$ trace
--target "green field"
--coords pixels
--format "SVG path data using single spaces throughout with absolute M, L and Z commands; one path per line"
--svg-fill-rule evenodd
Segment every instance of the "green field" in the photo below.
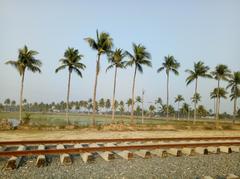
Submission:
M 196 128 L 198 127 L 202 127 L 205 129 L 210 129 L 214 128 L 215 124 L 215 120 L 198 119 L 195 125 L 193 125 L 192 121 L 185 120 L 183 119 L 178 120 L 170 119 L 168 122 L 166 119 L 162 118 L 145 118 L 144 122 L 144 126 L 154 126 L 159 125 L 163 126 L 171 125 L 175 127 L 177 129 L 186 129 L 193 126 Z M 65 114 L 63 113 L 30 113 L 30 125 L 33 126 L 63 126 L 67 125 L 67 121 L 65 119 Z M 70 121 L 71 124 L 76 126 L 83 127 L 87 127 L 91 125 L 92 123 L 92 117 L 91 115 L 75 113 L 70 113 L 69 117 Z M 111 123 L 111 115 L 97 115 L 96 118 L 96 123 L 98 126 L 101 125 L 107 125 Z M 5 119 L 18 119 L 18 112 L 0 112 L 0 120 Z M 119 123 L 130 124 L 130 120 L 129 116 L 116 116 L 116 122 Z M 230 120 L 223 120 L 225 121 L 220 121 L 221 126 L 226 129 L 231 129 L 233 128 L 232 121 Z M 137 125 L 141 126 L 142 124 L 141 117 L 139 116 L 136 121 L 137 121 Z M 234 126 L 238 128 L 240 124 L 237 122 Z

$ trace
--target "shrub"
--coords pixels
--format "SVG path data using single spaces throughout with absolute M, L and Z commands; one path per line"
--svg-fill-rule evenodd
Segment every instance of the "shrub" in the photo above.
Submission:
M 30 116 L 31 118 L 31 114 L 29 113 L 25 113 L 25 116 L 23 118 L 23 124 L 29 124 L 29 123 L 31 119 Z

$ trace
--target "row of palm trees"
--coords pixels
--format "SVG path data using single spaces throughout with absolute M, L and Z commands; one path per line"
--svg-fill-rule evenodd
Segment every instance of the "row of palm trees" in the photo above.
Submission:
M 143 45 L 133 43 L 133 52 L 131 53 L 118 48 L 114 51 L 112 50 L 113 46 L 113 40 L 108 33 L 104 32 L 99 33 L 96 30 L 96 39 L 89 37 L 84 39 L 91 48 L 97 52 L 96 66 L 93 96 L 93 116 L 92 114 L 93 125 L 95 125 L 96 105 L 96 101 L 98 78 L 100 68 L 101 56 L 106 54 L 110 64 L 107 68 L 107 70 L 114 68 L 115 70 L 112 101 L 112 119 L 114 122 L 115 110 L 115 98 L 117 78 L 117 73 L 118 69 L 125 68 L 132 65 L 134 69 L 132 89 L 131 112 L 131 120 L 133 124 L 134 122 L 135 89 L 135 84 L 137 72 L 143 73 L 143 66 L 151 67 L 151 55 Z M 218 65 L 213 72 L 209 72 L 210 68 L 201 61 L 197 61 L 194 65 L 193 71 L 189 69 L 185 71 L 190 74 L 186 79 L 187 86 L 195 80 L 195 89 L 193 97 L 194 107 L 194 123 L 196 120 L 196 112 L 197 106 L 200 96 L 198 92 L 198 80 L 200 77 L 207 78 L 213 78 L 217 80 L 216 112 L 216 119 L 219 120 L 220 94 L 220 81 L 229 81 L 228 88 L 231 88 L 231 97 L 234 101 L 234 116 L 236 116 L 236 109 L 237 99 L 240 95 L 240 71 L 236 72 L 232 74 L 226 65 Z M 19 50 L 18 60 L 14 61 L 7 61 L 6 64 L 9 64 L 15 67 L 18 71 L 21 78 L 20 101 L 19 117 L 22 121 L 22 109 L 23 87 L 26 69 L 35 72 L 41 73 L 40 69 L 42 62 L 34 57 L 39 53 L 33 50 L 28 50 L 27 46 L 24 46 L 24 48 Z M 65 52 L 63 57 L 60 61 L 60 66 L 55 71 L 56 73 L 66 68 L 68 69 L 67 101 L 66 112 L 66 118 L 69 122 L 68 112 L 69 114 L 69 102 L 71 79 L 72 72 L 76 72 L 76 74 L 82 77 L 82 72 L 86 67 L 81 61 L 83 57 L 76 48 L 68 48 Z M 169 83 L 170 71 L 177 75 L 179 74 L 178 70 L 180 63 L 171 55 L 164 57 L 164 61 L 161 66 L 157 71 L 159 73 L 164 70 L 165 70 L 167 77 L 167 105 L 166 103 L 167 119 L 169 112 Z M 128 62 L 123 60 L 128 57 Z M 180 98 L 175 101 L 183 101 Z
M 156 101 L 150 101 L 146 102 L 147 106 L 143 107 L 142 98 L 143 97 L 137 96 L 135 101 L 136 107 L 134 111 L 134 115 L 144 114 L 144 119 L 146 114 L 150 117 L 166 117 L 166 104 L 162 103 L 161 102 L 160 106 L 156 99 Z M 43 113 L 48 112 L 52 112 L 56 113 L 61 112 L 66 112 L 66 101 L 54 102 L 50 103 L 36 102 L 28 102 L 25 98 L 23 101 L 23 111 L 27 113 L 32 112 L 41 112 Z M 178 120 L 181 118 L 179 116 L 183 117 L 184 115 L 190 119 L 190 115 L 193 116 L 193 110 L 191 109 L 189 104 L 185 102 L 182 105 L 181 102 L 185 101 L 183 97 L 178 94 L 175 99 L 179 98 L 181 96 L 183 100 L 179 101 L 175 100 L 175 103 L 178 103 L 177 110 L 170 104 L 169 107 L 169 116 L 176 118 L 175 117 L 175 113 Z M 84 113 L 90 115 L 92 112 L 92 107 L 93 107 L 91 97 L 87 100 L 73 101 L 69 101 L 69 111 L 76 113 L 80 113 L 78 112 Z M 132 113 L 130 109 L 132 102 L 131 97 L 125 101 L 121 100 L 115 100 L 115 108 L 116 112 L 120 115 L 128 115 Z M 96 102 L 96 110 L 98 114 L 108 114 L 112 113 L 111 106 L 111 100 L 102 98 Z M 19 110 L 19 105 L 17 105 L 15 100 L 11 100 L 10 98 L 5 99 L 3 104 L 0 102 L 0 112 L 4 111 L 7 112 L 14 112 Z M 207 111 L 203 105 L 198 105 L 197 112 L 198 117 L 204 117 L 209 115 L 212 116 L 214 112 L 211 110 Z M 239 109 L 238 114 L 239 116 L 240 111 Z M 224 114 L 222 117 L 227 115 Z M 189 117 L 187 116 L 189 112 Z M 144 121 L 141 122 L 144 123 Z

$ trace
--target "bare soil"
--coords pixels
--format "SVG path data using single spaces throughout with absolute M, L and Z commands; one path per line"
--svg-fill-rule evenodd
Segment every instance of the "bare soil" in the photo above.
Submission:
M 81 139 L 114 138 L 131 138 L 164 137 L 188 137 L 221 136 L 240 136 L 240 130 L 179 130 L 171 131 L 173 130 L 155 131 L 107 131 L 103 130 L 91 129 L 85 128 L 87 129 L 59 130 L 50 130 L 52 131 L 46 130 L 16 130 L 0 131 L 0 141 L 23 140 L 33 140 L 56 139 Z

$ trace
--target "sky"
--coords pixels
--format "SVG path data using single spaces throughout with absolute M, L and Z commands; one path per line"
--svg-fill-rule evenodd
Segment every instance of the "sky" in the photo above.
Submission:
M 87 37 L 96 37 L 96 30 L 108 32 L 114 41 L 114 48 L 121 48 L 132 53 L 132 43 L 143 44 L 152 55 L 152 68 L 144 67 L 144 74 L 137 73 L 136 82 L 136 96 L 141 94 L 143 88 L 145 92 L 145 101 L 148 105 L 160 96 L 166 103 L 166 73 L 155 73 L 164 60 L 164 56 L 173 55 L 181 65 L 178 76 L 170 74 L 170 104 L 174 105 L 174 98 L 179 94 L 183 95 L 186 102 L 190 104 L 190 98 L 194 92 L 194 82 L 187 87 L 185 81 L 187 76 L 186 69 L 192 69 L 194 62 L 201 60 L 213 70 L 217 64 L 226 64 L 233 71 L 240 71 L 240 0 L 234 0 L 123 0 L 119 1 L 105 0 L 98 1 L 90 0 L 40 0 L 0 0 L 0 104 L 7 98 L 13 99 L 19 102 L 20 77 L 15 69 L 4 64 L 8 60 L 17 60 L 18 49 L 26 45 L 30 48 L 39 52 L 37 58 L 41 60 L 43 64 L 41 74 L 33 74 L 27 71 L 24 86 L 24 97 L 30 102 L 58 102 L 66 99 L 67 85 L 67 70 L 55 74 L 54 71 L 59 64 L 59 60 L 63 55 L 66 48 L 71 47 L 77 48 L 84 57 L 82 61 L 86 66 L 82 79 L 74 73 L 72 77 L 70 100 L 74 101 L 92 98 L 95 74 L 96 54 L 83 39 Z M 97 90 L 97 99 L 104 98 L 112 99 L 113 81 L 113 69 L 106 73 L 105 70 L 108 65 L 106 56 L 101 57 L 101 68 Z M 133 76 L 133 68 L 130 67 L 124 70 L 119 70 L 117 81 L 116 100 L 126 100 L 131 97 L 131 92 Z M 209 109 L 213 109 L 213 102 L 208 95 L 217 84 L 216 80 L 200 79 L 198 90 L 202 97 L 201 103 Z M 232 112 L 233 106 L 232 102 L 228 99 L 221 101 L 221 111 Z M 221 82 L 221 87 L 226 87 L 226 82 Z

